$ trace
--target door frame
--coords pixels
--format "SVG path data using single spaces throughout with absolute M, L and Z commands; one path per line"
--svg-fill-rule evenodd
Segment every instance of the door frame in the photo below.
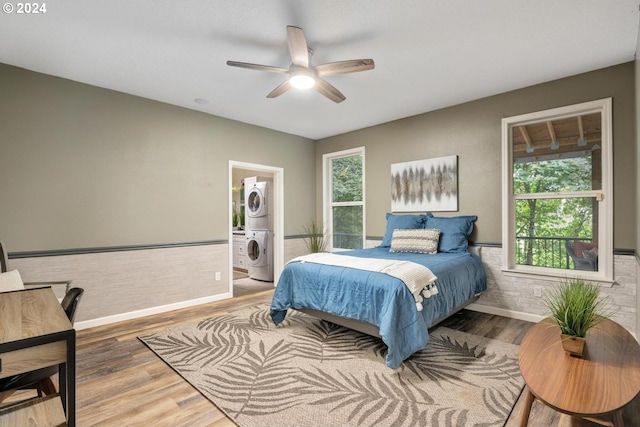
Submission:
M 273 201 L 268 202 L 274 207 L 272 212 L 274 229 L 273 232 L 273 247 L 274 257 L 273 261 L 274 281 L 274 288 L 276 284 L 284 265 L 284 169 L 279 167 L 229 160 L 228 175 L 228 228 L 229 232 L 228 241 L 228 249 L 229 260 L 228 265 L 229 289 L 229 293 L 233 298 L 233 227 L 232 223 L 233 201 L 232 187 L 233 173 L 233 169 L 241 169 L 255 171 L 257 174 L 261 173 L 269 173 L 273 178 Z

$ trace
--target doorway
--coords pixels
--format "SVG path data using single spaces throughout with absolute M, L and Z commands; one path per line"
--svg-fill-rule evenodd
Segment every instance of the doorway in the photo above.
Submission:
M 284 222 L 283 169 L 265 165 L 234 161 L 229 161 L 229 272 L 229 292 L 233 297 L 273 288 L 283 267 L 284 251 Z M 273 261 L 273 281 L 256 280 L 249 275 L 249 256 L 247 252 L 246 227 L 244 199 L 245 195 L 242 187 L 243 179 L 257 176 L 269 180 L 271 187 L 269 204 L 272 218 L 272 233 L 273 245 L 272 249 Z

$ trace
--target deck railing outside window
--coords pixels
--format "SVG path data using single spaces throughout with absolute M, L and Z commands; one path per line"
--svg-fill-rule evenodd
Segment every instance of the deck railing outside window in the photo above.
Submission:
M 566 246 L 566 241 L 577 241 L 590 242 L 593 240 L 588 238 L 568 237 L 538 237 L 516 236 L 516 263 L 522 265 L 531 265 L 543 267 L 566 269 L 574 269 L 574 265 L 567 251 Z
M 363 249 L 362 235 L 353 233 L 334 233 L 333 238 L 333 248 L 354 249 Z

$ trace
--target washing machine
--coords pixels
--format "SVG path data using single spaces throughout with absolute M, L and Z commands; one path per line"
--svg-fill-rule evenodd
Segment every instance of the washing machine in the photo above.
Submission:
M 270 206 L 270 182 L 265 180 L 260 180 L 259 177 L 250 177 L 245 179 L 245 211 L 246 215 L 245 222 L 245 228 L 249 230 L 272 230 Z
M 246 261 L 249 277 L 253 279 L 262 281 L 273 282 L 274 278 L 273 267 L 273 233 L 267 230 L 248 230 L 246 233 Z

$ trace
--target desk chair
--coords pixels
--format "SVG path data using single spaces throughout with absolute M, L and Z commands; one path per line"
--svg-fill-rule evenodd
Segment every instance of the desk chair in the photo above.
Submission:
M 58 373 L 58 366 L 48 367 L 2 379 L 0 379 L 0 403 L 16 391 L 23 389 L 35 389 L 40 397 L 58 392 L 51 378 Z M 70 321 L 73 325 L 77 308 L 84 291 L 83 289 L 74 287 L 67 291 L 61 303 L 62 307 Z
M 61 281 L 34 282 L 23 282 L 24 287 L 65 285 L 65 293 L 68 293 L 70 289 L 71 280 L 65 280 Z M 9 271 L 8 266 L 8 253 L 4 244 L 0 239 L 0 273 L 6 273 Z
M 39 395 L 57 393 L 56 389 L 50 377 L 58 373 L 58 368 L 54 366 L 7 378 L 0 379 L 0 403 L 9 396 L 19 389 L 36 389 Z M 71 280 L 65 280 L 63 281 L 37 282 L 23 282 L 24 287 L 60 285 L 65 285 L 65 294 L 61 302 L 62 308 L 73 325 L 77 308 L 84 291 L 82 288 L 70 288 Z M 8 253 L 3 242 L 0 240 L 0 273 L 8 273 Z

